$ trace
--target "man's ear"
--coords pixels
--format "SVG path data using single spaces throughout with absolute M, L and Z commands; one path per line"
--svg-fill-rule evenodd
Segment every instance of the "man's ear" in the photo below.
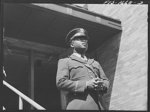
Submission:
M 73 42 L 72 40 L 70 43 L 70 47 L 74 47 Z

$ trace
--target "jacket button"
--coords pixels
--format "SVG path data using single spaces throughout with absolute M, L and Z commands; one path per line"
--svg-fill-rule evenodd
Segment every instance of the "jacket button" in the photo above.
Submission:
M 91 78 L 93 79 L 94 78 L 91 74 L 90 77 Z

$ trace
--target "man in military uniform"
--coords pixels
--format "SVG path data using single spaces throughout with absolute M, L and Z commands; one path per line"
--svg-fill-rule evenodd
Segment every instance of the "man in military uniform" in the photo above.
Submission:
M 88 34 L 86 30 L 82 28 L 75 28 L 68 33 L 66 37 L 66 41 L 73 50 L 73 53 L 69 56 L 65 58 L 61 59 L 59 59 L 56 80 L 56 84 L 59 89 L 65 91 L 67 91 L 66 98 L 67 96 L 67 103 L 66 110 L 104 110 L 103 102 L 100 100 L 102 96 L 102 95 L 106 93 L 109 87 L 109 82 L 107 77 L 106 77 L 104 72 L 102 68 L 98 62 L 93 59 L 88 59 L 85 55 L 86 52 L 88 48 L 88 42 L 89 38 Z

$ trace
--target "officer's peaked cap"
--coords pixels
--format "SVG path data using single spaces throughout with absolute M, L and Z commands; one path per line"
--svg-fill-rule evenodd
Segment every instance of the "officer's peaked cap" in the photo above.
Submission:
M 67 35 L 65 39 L 65 40 L 68 45 L 71 41 L 72 40 L 76 38 L 74 37 L 82 37 L 80 36 L 84 37 L 86 37 L 84 38 L 88 40 L 89 38 L 88 34 L 86 30 L 82 28 L 75 28 L 71 30 Z

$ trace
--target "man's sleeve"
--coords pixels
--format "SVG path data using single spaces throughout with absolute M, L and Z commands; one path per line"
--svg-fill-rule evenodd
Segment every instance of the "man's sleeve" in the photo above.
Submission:
M 68 58 L 63 58 L 65 59 L 60 59 L 58 62 L 57 74 L 56 79 L 56 84 L 58 88 L 64 90 L 72 92 L 84 92 L 86 88 L 86 81 L 72 81 L 69 77 L 69 71 L 68 62 Z
M 100 74 L 101 79 L 102 78 L 104 82 L 104 85 L 108 90 L 110 83 L 103 70 L 100 64 L 98 63 Z

